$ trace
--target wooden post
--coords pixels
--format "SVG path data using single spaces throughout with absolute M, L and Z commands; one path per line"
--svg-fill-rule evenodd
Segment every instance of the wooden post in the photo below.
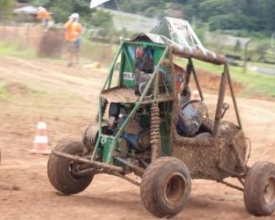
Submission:
M 247 51 L 248 45 L 251 41 L 251 39 L 250 39 L 245 43 L 244 50 L 244 59 L 243 57 L 244 61 L 243 68 L 243 73 L 246 73 L 247 59 Z

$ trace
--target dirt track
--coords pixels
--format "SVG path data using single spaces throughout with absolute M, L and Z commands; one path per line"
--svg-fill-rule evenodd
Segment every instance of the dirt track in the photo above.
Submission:
M 0 96 L 0 145 L 2 152 L 2 163 L 0 167 L 0 220 L 11 220 L 64 219 L 68 220 L 77 219 L 85 220 L 96 219 L 154 219 L 144 208 L 140 199 L 138 187 L 115 177 L 104 175 L 97 175 L 91 185 L 84 192 L 74 196 L 62 196 L 55 191 L 48 181 L 46 173 L 47 155 L 33 155 L 28 152 L 32 149 L 32 143 L 36 130 L 36 125 L 41 116 L 47 122 L 51 148 L 63 137 L 80 137 L 82 129 L 94 118 L 96 110 L 97 96 L 106 75 L 103 71 L 76 68 L 68 69 L 61 64 L 40 60 L 29 60 L 7 57 L 1 57 L 0 80 L 7 84 L 6 89 L 10 92 L 4 96 Z M 257 219 L 246 212 L 243 201 L 243 196 L 241 192 L 211 181 L 198 180 L 193 181 L 191 199 L 187 206 L 175 219 Z M 249 165 L 259 160 L 268 160 L 275 163 L 275 102 L 250 99 L 238 99 L 243 126 L 246 134 L 252 143 L 252 150 Z M 208 95 L 212 102 L 216 102 L 216 97 Z M 274 219 L 274 215 L 262 219 Z M 234 117 L 229 113 L 227 117 Z

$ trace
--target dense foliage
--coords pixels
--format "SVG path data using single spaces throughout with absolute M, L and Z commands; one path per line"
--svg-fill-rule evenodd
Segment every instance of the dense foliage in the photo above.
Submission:
M 275 0 L 173 0 L 169 1 L 163 0 L 142 0 L 138 1 L 134 0 L 111 0 L 103 5 L 106 7 L 114 9 L 118 9 L 116 2 L 119 4 L 119 8 L 123 11 L 140 14 L 151 17 L 162 17 L 165 15 L 175 16 L 176 11 L 181 11 L 184 18 L 190 21 L 194 21 L 208 23 L 210 31 L 219 29 L 224 30 L 243 30 L 249 32 L 263 32 L 269 35 L 275 31 L 275 15 L 274 11 L 275 5 Z M 43 5 L 51 9 L 56 15 L 58 20 L 63 20 L 67 18 L 67 15 L 74 11 L 77 11 L 86 18 L 90 18 L 90 14 L 96 10 L 89 10 L 90 0 L 21 0 L 18 2 L 27 2 L 38 5 Z
M 15 3 L 15 0 L 8 0 L 10 1 L 4 0 L 0 0 L 0 20 L 8 18 L 12 15 L 12 11 L 11 10 Z
M 210 30 L 222 29 L 225 30 L 233 30 L 262 31 L 269 34 L 275 31 L 275 15 L 274 11 L 275 5 L 275 0 L 173 0 L 169 1 L 161 0 L 139 1 L 131 0 L 117 0 L 122 10 L 127 12 L 140 13 L 151 17 L 166 14 L 171 15 L 171 9 L 178 9 L 182 11 L 184 18 L 190 21 L 194 20 L 208 22 Z M 110 0 L 110 3 L 104 5 L 112 8 L 116 8 L 115 2 Z

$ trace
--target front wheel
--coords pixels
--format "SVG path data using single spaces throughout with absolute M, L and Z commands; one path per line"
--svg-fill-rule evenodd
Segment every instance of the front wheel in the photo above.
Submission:
M 154 215 L 161 218 L 166 217 L 171 217 L 177 215 L 181 211 L 188 201 L 190 197 L 191 189 L 191 178 L 190 174 L 188 170 L 183 162 L 175 158 L 169 157 L 162 157 L 159 158 L 148 166 L 143 175 L 140 189 L 141 191 L 141 198 L 143 202 L 146 209 Z
M 250 170 L 249 170 L 247 175 L 245 179 L 244 190 L 244 200 L 247 211 L 252 214 L 258 216 L 267 216 L 272 214 L 275 209 L 275 164 L 266 161 L 262 161 L 254 164 Z
M 80 176 L 73 173 L 79 169 L 80 169 L 83 164 L 78 162 L 76 162 L 67 158 L 60 157 L 53 154 L 51 154 L 48 161 L 48 177 L 50 182 L 54 187 L 55 189 L 64 194 L 75 194 L 81 192 L 88 187 L 94 177 L 94 173 L 87 173 Z M 81 156 L 84 150 L 84 146 L 82 142 L 74 139 L 70 139 L 62 141 L 55 147 L 54 151 L 56 151 L 72 155 L 76 155 Z

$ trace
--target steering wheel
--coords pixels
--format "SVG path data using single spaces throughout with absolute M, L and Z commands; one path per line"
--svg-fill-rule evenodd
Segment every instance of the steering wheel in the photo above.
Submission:
M 201 105 L 203 102 L 202 103 L 201 99 L 191 99 L 186 102 L 184 104 L 181 108 L 181 111 L 183 111 L 189 104 L 198 103 Z

